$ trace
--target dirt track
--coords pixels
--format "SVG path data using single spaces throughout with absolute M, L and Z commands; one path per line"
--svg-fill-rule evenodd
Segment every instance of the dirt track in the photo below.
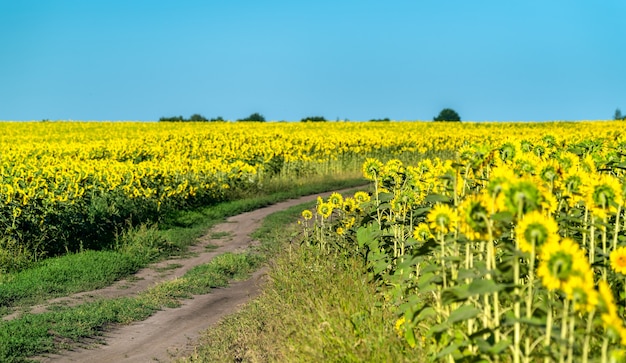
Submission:
M 177 357 L 188 355 L 193 349 L 194 343 L 202 332 L 225 316 L 234 312 L 243 304 L 259 294 L 265 275 L 265 269 L 261 269 L 253 274 L 249 279 L 232 283 L 227 287 L 212 290 L 209 294 L 197 296 L 183 302 L 181 307 L 159 311 L 146 320 L 123 326 L 105 332 L 97 341 L 85 342 L 71 350 L 35 358 L 41 362 L 168 362 Z M 69 297 L 53 300 L 48 303 L 63 301 L 70 304 L 75 304 L 93 299 L 132 296 L 160 282 L 179 277 L 194 266 L 207 263 L 215 256 L 227 252 L 241 251 L 256 243 L 249 235 L 261 226 L 262 219 L 273 213 L 296 205 L 315 200 L 318 195 L 312 195 L 279 203 L 263 208 L 228 218 L 227 221 L 216 226 L 191 249 L 198 256 L 193 258 L 166 260 L 140 271 L 130 279 L 120 281 L 107 288 L 78 294 Z M 219 245 L 216 249 L 206 253 L 206 245 Z M 33 308 L 33 312 L 45 311 L 47 305 Z M 181 266 L 160 272 L 165 267 L 174 264 Z M 210 237 L 217 233 L 226 236 L 217 240 Z M 330 192 L 319 195 L 328 196 Z

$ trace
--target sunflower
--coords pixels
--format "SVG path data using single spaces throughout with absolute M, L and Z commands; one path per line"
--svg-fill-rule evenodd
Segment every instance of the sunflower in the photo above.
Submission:
M 317 213 L 323 217 L 321 218 L 329 218 L 333 211 L 333 206 L 329 203 L 322 202 L 317 205 Z
M 426 223 L 419 223 L 414 229 L 413 233 L 413 237 L 417 240 L 423 242 L 429 240 L 430 238 L 434 238 L 434 237 L 429 227 Z
M 515 229 L 517 241 L 518 241 L 520 250 L 526 252 L 532 252 L 533 246 L 538 247 L 546 243 L 549 243 L 559 239 L 558 232 L 558 224 L 553 218 L 547 217 L 537 211 L 536 211 L 525 214 Z
M 590 312 L 595 309 L 598 303 L 599 295 L 594 286 L 593 273 L 590 268 L 581 275 L 573 275 L 563 286 L 563 291 L 568 299 L 574 301 L 574 309 L 581 312 Z
M 483 194 L 473 195 L 463 201 L 459 207 L 459 211 L 460 229 L 470 240 L 483 240 L 488 237 L 489 227 L 489 202 Z
M 368 193 L 367 193 L 363 191 L 359 191 L 354 194 L 354 199 L 360 204 L 366 203 L 370 201 L 371 199 Z
M 572 277 L 577 276 L 583 276 L 591 269 L 588 261 L 583 251 L 578 244 L 569 238 L 565 238 L 560 241 L 553 239 L 544 244 L 541 250 L 539 268 L 538 266 L 537 274 L 541 279 L 544 286 L 549 290 L 562 290 Z
M 354 198 L 346 197 L 343 201 L 343 206 L 342 208 L 344 212 L 348 214 L 352 213 L 356 211 L 358 206 L 356 201 Z
M 501 160 L 505 161 L 510 160 L 508 161 L 515 159 L 516 156 L 518 152 L 515 144 L 510 142 L 507 142 L 502 145 L 499 150 L 500 152 L 500 156 Z
M 454 210 L 447 205 L 439 203 L 437 203 L 429 213 L 427 219 L 430 224 L 430 228 L 435 231 L 446 233 L 453 229 L 456 224 L 458 217 Z
M 517 181 L 517 177 L 511 168 L 507 165 L 501 165 L 493 168 L 490 174 L 489 180 L 487 184 L 487 189 L 491 197 L 495 198 L 501 194 L 510 183 Z
M 581 189 L 582 184 L 585 177 L 585 172 L 581 171 L 575 171 L 567 174 L 564 178 L 562 183 L 563 191 L 563 197 L 565 197 L 569 206 L 573 207 L 580 202 L 584 200 L 582 196 Z
M 504 202 L 506 209 L 514 215 L 525 214 L 540 209 L 542 203 L 544 199 L 540 190 L 536 184 L 529 180 L 522 180 L 510 184 L 504 191 Z
M 613 176 L 604 174 L 600 175 L 594 174 L 596 175 L 585 178 L 585 184 L 583 192 L 585 199 L 586 206 L 591 210 L 593 214 L 600 218 L 604 218 L 608 216 L 609 213 L 616 213 L 617 209 L 617 206 L 623 204 L 622 187 L 618 179 Z
M 301 216 L 306 220 L 310 220 L 313 216 L 312 212 L 310 210 L 306 209 L 302 211 Z
M 620 247 L 610 252 L 610 258 L 611 268 L 616 272 L 626 275 L 626 247 Z
M 343 205 L 343 196 L 340 194 L 336 192 L 333 192 L 328 199 L 328 203 L 334 207 L 332 208 L 335 208 L 342 209 Z
M 370 180 L 374 180 L 379 176 L 381 172 L 383 167 L 383 163 L 378 160 L 374 158 L 367 158 L 362 167 L 362 171 L 365 178 Z

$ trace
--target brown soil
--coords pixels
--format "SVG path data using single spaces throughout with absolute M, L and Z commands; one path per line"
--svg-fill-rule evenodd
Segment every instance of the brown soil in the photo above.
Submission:
M 203 331 L 215 324 L 225 316 L 237 311 L 241 305 L 258 295 L 263 284 L 266 270 L 262 268 L 246 280 L 234 282 L 224 288 L 213 289 L 209 294 L 196 296 L 188 300 L 184 300 L 180 307 L 158 311 L 147 320 L 113 328 L 107 331 L 96 340 L 83 342 L 70 350 L 35 358 L 41 362 L 169 362 L 178 357 L 188 355 L 193 351 L 194 343 Z M 215 256 L 228 252 L 242 251 L 258 242 L 249 237 L 260 226 L 263 219 L 272 213 L 316 199 L 318 195 L 313 195 L 278 203 L 267 207 L 228 218 L 226 222 L 217 225 L 191 248 L 195 257 L 180 259 L 171 259 L 160 262 L 142 270 L 131 277 L 117 282 L 109 287 L 52 300 L 44 305 L 33 307 L 30 312 L 36 313 L 45 311 L 52 304 L 74 305 L 97 299 L 133 296 L 160 282 L 173 279 L 183 275 L 194 266 L 207 263 Z M 215 245 L 219 247 L 208 251 L 206 246 Z M 15 314 L 3 318 L 8 319 L 15 318 Z M 325 197 L 331 193 L 319 194 Z M 210 236 L 223 236 L 216 239 Z

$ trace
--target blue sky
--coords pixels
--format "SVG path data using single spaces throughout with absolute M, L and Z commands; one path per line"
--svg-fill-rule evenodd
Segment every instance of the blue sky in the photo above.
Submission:
M 289 1 L 277 0 L 106 0 L 0 0 L 0 120 L 156 120 L 162 116 L 199 114 L 236 120 L 257 111 L 270 120 L 294 120 L 317 115 L 332 119 L 366 120 L 386 117 L 396 120 L 431 120 L 444 107 L 454 108 L 466 121 L 523 121 L 611 119 L 617 107 L 626 114 L 626 1 L 519 0 L 412 0 Z

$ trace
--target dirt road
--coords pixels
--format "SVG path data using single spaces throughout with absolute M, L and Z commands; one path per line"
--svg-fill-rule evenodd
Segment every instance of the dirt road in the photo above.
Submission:
M 232 283 L 226 288 L 213 289 L 209 294 L 196 296 L 192 299 L 185 300 L 180 307 L 159 311 L 146 320 L 115 328 L 105 332 L 103 336 L 92 342 L 85 342 L 71 350 L 34 358 L 41 362 L 169 362 L 175 358 L 189 354 L 193 349 L 194 343 L 202 332 L 225 316 L 234 312 L 242 305 L 259 294 L 264 280 L 265 269 L 261 269 L 253 274 L 249 279 Z M 140 271 L 131 278 L 118 282 L 110 287 L 53 300 L 48 303 L 64 301 L 70 305 L 95 299 L 133 296 L 157 283 L 179 277 L 194 266 L 207 263 L 216 256 L 223 253 L 241 251 L 256 243 L 249 235 L 261 226 L 262 219 L 273 213 L 296 205 L 315 200 L 318 194 L 278 203 L 267 207 L 228 218 L 226 222 L 217 225 L 192 248 L 192 252 L 198 253 L 196 257 L 163 261 Z M 47 304 L 33 308 L 32 312 L 45 311 Z M 217 244 L 217 248 L 207 252 L 205 246 Z M 216 240 L 210 236 L 225 236 Z M 180 267 L 164 269 L 175 265 Z M 328 196 L 330 192 L 319 195 Z

